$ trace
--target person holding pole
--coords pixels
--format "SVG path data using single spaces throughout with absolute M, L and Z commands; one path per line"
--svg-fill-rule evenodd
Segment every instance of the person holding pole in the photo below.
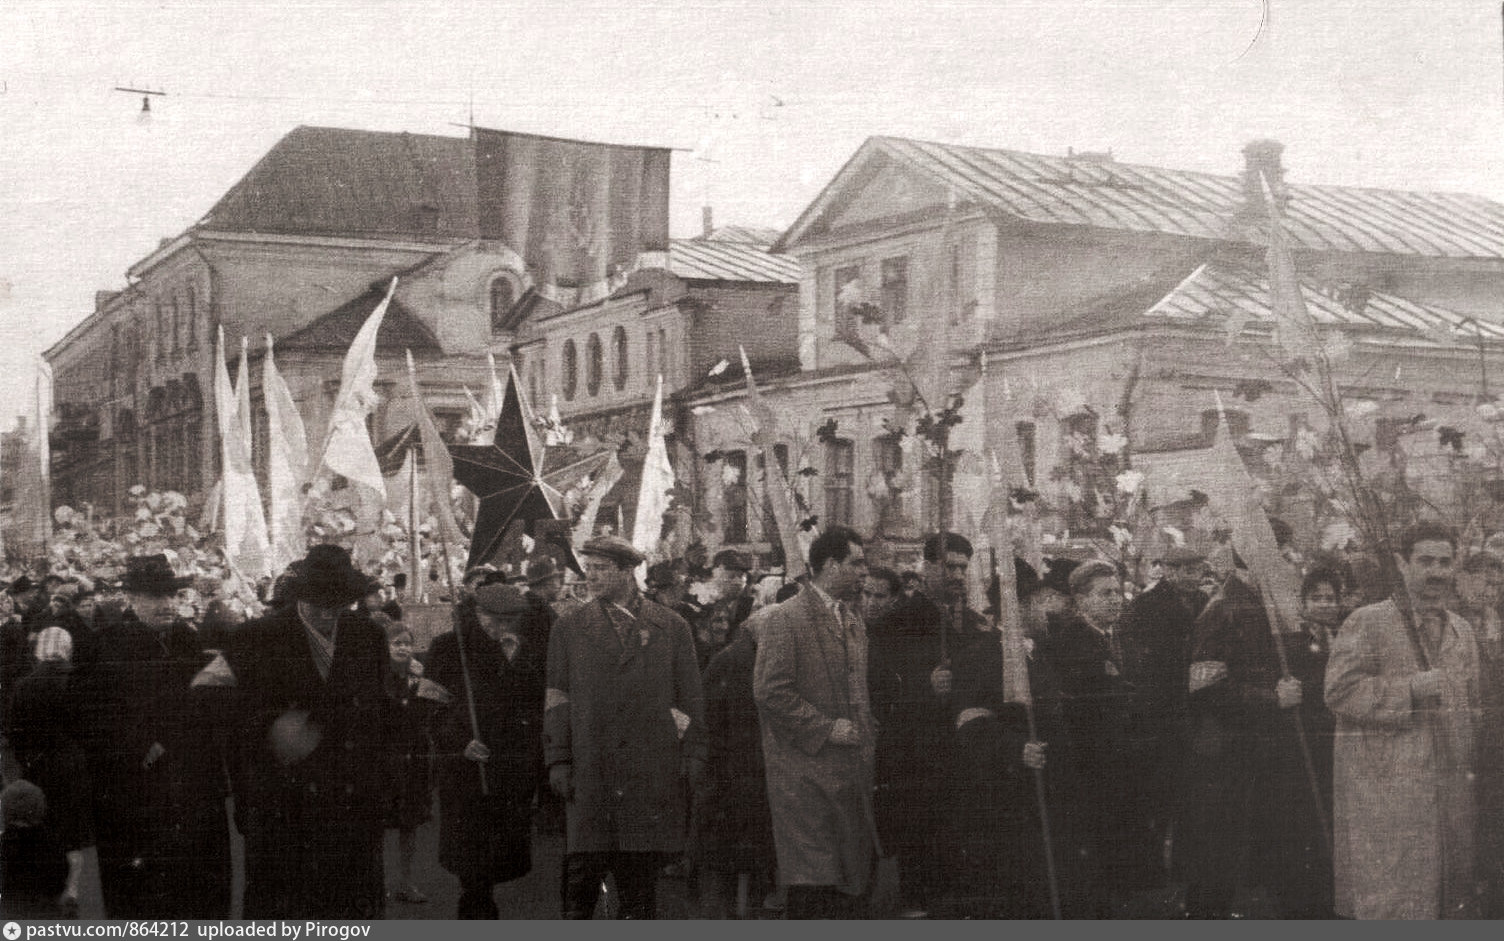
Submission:
M 439 862 L 461 882 L 457 919 L 494 919 L 500 916 L 492 894 L 494 885 L 520 878 L 531 870 L 532 805 L 542 779 L 543 658 L 527 649 L 531 641 L 520 625 L 530 606 L 521 589 L 511 584 L 489 584 L 455 607 L 455 630 L 434 638 L 425 677 L 451 694 L 434 725 L 440 807 Z M 474 704 L 475 728 L 466 697 L 467 687 Z
M 872 630 L 870 640 L 869 690 L 873 715 L 877 725 L 875 813 L 884 848 L 897 857 L 902 911 L 906 917 L 921 917 L 939 905 L 945 893 L 944 867 L 954 811 L 945 782 L 950 771 L 958 711 L 954 689 L 958 678 L 995 664 L 998 641 L 983 617 L 966 606 L 967 575 L 974 551 L 970 542 L 958 533 L 932 534 L 923 544 L 922 589 L 899 601 Z
M 1320 693 L 1331 637 L 1304 623 L 1274 626 L 1248 569 L 1240 567 L 1229 577 L 1195 623 L 1188 681 L 1192 727 L 1187 799 L 1176 849 L 1189 879 L 1186 902 L 1188 918 L 1229 918 L 1238 881 L 1266 889 L 1280 918 L 1325 919 L 1332 917 L 1329 817 L 1330 772 L 1314 764 L 1313 738 L 1331 727 Z
M 1453 590 L 1458 538 L 1451 528 L 1434 522 L 1411 525 L 1397 539 L 1395 559 L 1404 583 L 1394 589 L 1409 596 L 1360 608 L 1348 617 L 1334 640 L 1325 679 L 1325 699 L 1337 719 L 1334 746 L 1334 871 L 1337 914 L 1358 919 L 1473 918 L 1478 908 L 1474 868 L 1475 813 L 1473 789 L 1475 720 L 1481 708 L 1478 647 L 1473 630 L 1464 618 L 1446 609 Z

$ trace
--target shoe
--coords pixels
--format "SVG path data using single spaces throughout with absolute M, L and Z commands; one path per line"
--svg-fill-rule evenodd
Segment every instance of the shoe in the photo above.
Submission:
M 924 920 L 929 918 L 929 913 L 921 909 L 908 909 L 900 913 L 898 917 L 904 920 Z
M 414 886 L 409 885 L 398 890 L 393 894 L 394 901 L 410 904 L 424 904 L 429 902 L 429 898 Z

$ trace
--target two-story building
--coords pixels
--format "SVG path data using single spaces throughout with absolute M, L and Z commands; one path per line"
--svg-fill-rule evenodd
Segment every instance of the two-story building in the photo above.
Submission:
M 1245 149 L 1242 174 L 1217 175 L 1130 165 L 1100 154 L 1058 157 L 883 137 L 869 139 L 772 248 L 798 258 L 802 271 L 798 320 L 799 371 L 767 383 L 796 488 L 811 514 L 902 542 L 937 524 L 937 492 L 911 431 L 913 411 L 893 401 L 938 358 L 948 367 L 947 391 L 965 396 L 958 448 L 975 452 L 986 439 L 986 421 L 1008 421 L 1031 480 L 1057 506 L 1068 502 L 1073 434 L 1121 433 L 1136 467 L 1162 466 L 1163 500 L 1175 499 L 1172 469 L 1209 440 L 1219 393 L 1243 442 L 1286 442 L 1295 422 L 1323 423 L 1318 406 L 1279 370 L 1270 337 L 1272 316 L 1264 257 L 1269 220 L 1260 175 L 1280 202 L 1306 296 L 1318 320 L 1345 334 L 1351 353 L 1338 371 L 1345 397 L 1375 404 L 1382 418 L 1477 405 L 1488 372 L 1504 367 L 1504 207 L 1480 197 L 1285 183 L 1279 143 L 1257 141 Z M 723 541 L 764 549 L 775 542 L 733 508 L 745 499 L 749 438 L 736 415 L 742 389 L 711 382 L 689 395 L 707 503 Z M 985 496 L 976 462 L 962 458 L 951 517 L 957 527 L 976 526 Z

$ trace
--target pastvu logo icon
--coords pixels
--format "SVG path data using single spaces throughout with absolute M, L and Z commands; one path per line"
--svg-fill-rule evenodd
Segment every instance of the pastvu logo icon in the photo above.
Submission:
M 17 923 L 13 921 L 5 923 L 3 930 L 4 938 L 8 941 L 16 941 L 21 935 L 21 926 Z

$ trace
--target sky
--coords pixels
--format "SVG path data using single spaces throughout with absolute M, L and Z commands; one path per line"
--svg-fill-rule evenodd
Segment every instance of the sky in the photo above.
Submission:
M 698 232 L 702 204 L 713 205 L 716 221 L 786 228 L 869 135 L 886 134 L 1055 154 L 1108 149 L 1121 161 L 1225 173 L 1240 171 L 1242 145 L 1262 136 L 1283 141 L 1288 180 L 1304 182 L 1472 192 L 1504 201 L 1504 32 L 1495 0 L 1029 0 L 984 2 L 893 0 L 513 0 L 508 3 L 245 0 L 235 3 L 8 0 L 0 6 L 0 426 L 30 408 L 37 355 L 90 312 L 95 290 L 121 288 L 129 265 L 196 222 L 283 134 L 300 124 L 463 136 L 466 123 L 609 142 L 673 147 L 673 234 Z M 158 89 L 149 121 L 140 121 L 140 99 L 114 86 Z

